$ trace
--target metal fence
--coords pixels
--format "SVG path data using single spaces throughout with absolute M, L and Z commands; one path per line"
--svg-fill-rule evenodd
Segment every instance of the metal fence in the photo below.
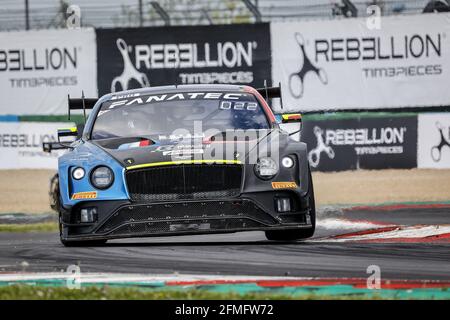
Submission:
M 367 6 L 374 4 L 379 5 L 383 15 L 410 14 L 417 14 L 422 12 L 430 0 L 161 0 L 157 1 L 139 0 L 112 0 L 106 1 L 72 0 L 0 0 L 0 30 L 44 29 L 66 27 L 67 9 L 70 5 L 78 5 L 81 11 L 81 26 L 91 26 L 99 28 L 140 26 L 177 25 L 193 25 L 265 22 L 272 21 L 295 21 L 305 19 L 330 19 L 349 16 L 365 16 Z M 441 0 L 445 5 L 449 5 L 447 0 Z

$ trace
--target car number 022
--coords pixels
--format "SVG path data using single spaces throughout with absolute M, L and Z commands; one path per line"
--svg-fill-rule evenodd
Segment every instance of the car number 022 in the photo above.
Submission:
M 234 109 L 235 110 L 242 110 L 255 111 L 257 108 L 257 103 L 253 102 L 244 102 L 226 101 L 221 101 L 219 108 L 219 109 L 226 110 Z

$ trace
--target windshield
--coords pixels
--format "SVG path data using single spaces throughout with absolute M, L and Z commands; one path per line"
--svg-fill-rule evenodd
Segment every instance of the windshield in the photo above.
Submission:
M 238 129 L 249 130 L 269 129 L 270 125 L 262 108 L 256 99 L 252 94 L 239 92 L 221 93 L 212 92 L 204 93 L 196 92 L 194 93 L 179 93 L 155 95 L 134 96 L 123 99 L 112 99 L 102 104 L 93 128 L 91 137 L 93 140 L 120 137 L 127 137 L 171 135 L 182 130 L 192 133 L 202 131 L 214 130 L 221 132 Z

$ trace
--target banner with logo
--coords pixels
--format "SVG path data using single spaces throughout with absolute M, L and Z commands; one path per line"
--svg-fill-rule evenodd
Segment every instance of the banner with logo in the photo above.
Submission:
M 98 82 L 99 94 L 149 86 L 203 83 L 246 84 L 254 86 L 262 86 L 265 80 L 271 84 L 270 34 L 269 24 L 247 24 L 241 25 L 162 27 L 111 29 L 97 29 Z
M 334 171 L 364 169 L 409 168 L 417 167 L 417 116 L 399 117 L 367 117 L 333 120 L 309 120 L 305 119 L 300 139 L 308 144 L 308 157 L 311 169 L 321 171 Z
M 2 96 L 0 103 L 0 114 L 24 115 L 29 114 L 67 114 L 67 95 L 79 97 L 83 89 L 86 96 L 97 96 L 96 59 L 96 52 L 95 31 L 91 29 L 71 29 L 69 30 L 54 30 L 7 32 L 0 33 L 0 85 Z
M 65 150 L 57 150 L 50 153 L 46 153 L 42 151 L 42 142 L 52 142 L 57 141 L 57 129 L 71 127 L 74 123 L 59 123 L 53 122 L 49 123 L 35 122 L 0 122 L 0 155 L 1 153 L 0 169 L 22 169 L 26 168 L 41 169 L 57 169 L 58 158 Z
M 367 109 L 450 105 L 450 91 L 448 87 L 450 80 L 450 14 L 430 14 L 382 17 L 377 25 L 366 19 L 344 19 L 324 21 L 312 21 L 271 24 L 272 63 L 272 77 L 275 84 L 282 83 L 284 104 L 286 109 L 307 111 L 311 110 L 338 109 Z
M 431 113 L 429 114 L 420 114 L 418 117 L 418 168 L 450 168 L 450 113 Z

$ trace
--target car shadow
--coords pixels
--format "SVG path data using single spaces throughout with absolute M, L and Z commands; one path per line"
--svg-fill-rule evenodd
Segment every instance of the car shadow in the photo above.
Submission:
M 292 241 L 276 241 L 263 240 L 259 241 L 230 241 L 208 242 L 189 241 L 187 242 L 177 242 L 173 241 L 167 242 L 109 242 L 105 244 L 93 246 L 91 247 L 159 247 L 209 247 L 232 246 L 269 246 L 292 245 L 311 245 L 312 243 L 306 240 Z

